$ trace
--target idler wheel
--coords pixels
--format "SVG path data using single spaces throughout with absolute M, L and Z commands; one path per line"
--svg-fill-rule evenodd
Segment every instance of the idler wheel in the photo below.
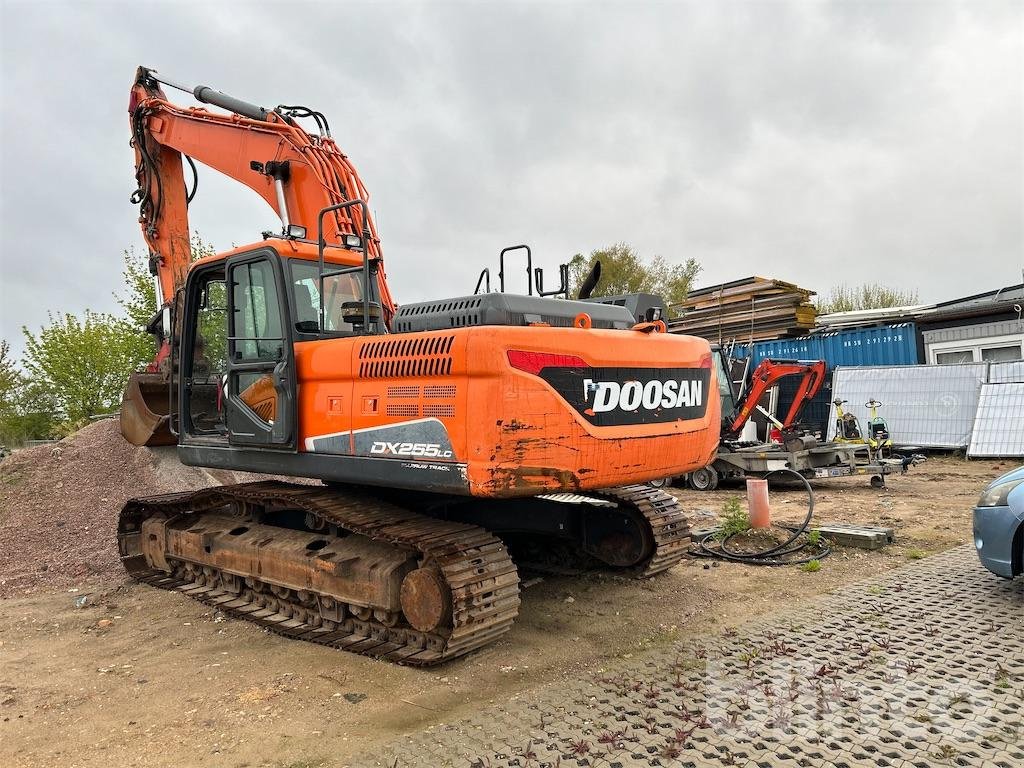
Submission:
M 431 632 L 448 622 L 451 616 L 452 602 L 450 590 L 439 573 L 431 568 L 420 568 L 409 573 L 403 580 L 400 591 L 400 600 L 403 612 L 410 625 L 420 632 Z

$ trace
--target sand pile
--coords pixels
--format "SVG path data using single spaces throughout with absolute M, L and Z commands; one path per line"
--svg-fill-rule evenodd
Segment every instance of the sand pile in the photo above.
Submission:
M 187 467 L 178 463 L 174 447 L 148 448 L 133 446 L 122 438 L 116 418 L 94 423 L 58 443 L 21 450 L 0 462 L 0 598 L 48 588 L 66 587 L 97 579 L 124 576 L 116 545 L 116 522 L 120 509 L 128 498 L 261 479 L 255 475 Z

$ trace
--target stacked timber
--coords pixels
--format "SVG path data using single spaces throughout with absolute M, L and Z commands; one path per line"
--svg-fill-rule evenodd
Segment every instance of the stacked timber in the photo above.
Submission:
M 702 337 L 716 343 L 758 341 L 805 335 L 814 328 L 817 312 L 811 301 L 814 292 L 784 281 L 756 276 L 691 291 L 686 300 L 672 307 L 674 318 L 669 324 L 670 331 Z

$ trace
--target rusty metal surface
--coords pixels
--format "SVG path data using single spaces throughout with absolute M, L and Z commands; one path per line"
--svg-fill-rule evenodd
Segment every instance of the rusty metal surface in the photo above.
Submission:
M 133 373 L 130 377 L 123 395 L 120 416 L 120 425 L 123 436 L 134 445 L 149 446 L 175 445 L 176 439 L 169 429 L 170 395 L 168 379 L 161 374 Z
M 168 571 L 167 558 L 212 567 L 237 576 L 259 575 L 262 581 L 295 590 L 304 590 L 331 595 L 336 600 L 352 605 L 392 611 L 400 611 L 399 592 L 403 577 L 416 567 L 416 552 L 355 534 L 341 537 L 322 533 L 301 531 L 260 524 L 252 520 L 215 512 L 198 515 L 180 515 L 163 522 L 152 517 L 143 523 L 144 546 L 150 566 Z M 162 553 L 150 548 L 150 542 L 162 545 Z
M 518 572 L 501 541 L 478 526 L 435 520 L 384 501 L 371 494 L 270 482 L 238 485 L 129 501 L 121 514 L 118 543 L 125 567 L 135 578 L 164 588 L 175 589 L 287 635 L 410 664 L 434 664 L 481 647 L 508 630 L 518 611 Z M 632 554 L 621 573 L 643 578 L 667 570 L 685 555 L 691 538 L 686 516 L 675 497 L 648 486 L 629 486 L 598 492 L 581 501 L 616 507 L 641 534 L 642 555 Z M 253 514 L 261 508 L 301 510 L 321 522 L 316 533 L 254 523 Z M 331 525 L 353 534 L 339 539 L 324 532 Z M 634 549 L 637 542 L 625 542 L 626 549 Z
M 118 540 L 124 566 L 134 578 L 167 589 L 176 589 L 228 613 L 255 622 L 284 635 L 405 664 L 430 665 L 461 655 L 492 641 L 510 628 L 519 609 L 518 573 L 500 540 L 476 526 L 434 520 L 363 494 L 341 492 L 325 488 L 266 482 L 223 487 L 129 501 L 120 516 Z M 295 589 L 252 576 L 245 580 L 215 565 L 171 560 L 169 572 L 154 567 L 146 558 L 147 519 L 162 517 L 198 520 L 205 514 L 222 515 L 227 508 L 236 512 L 239 526 L 249 513 L 261 508 L 301 510 L 340 528 L 401 552 L 404 559 L 411 550 L 421 566 L 433 569 L 443 579 L 441 617 L 444 623 L 425 633 L 401 620 L 400 613 L 372 606 L 340 609 L 346 602 L 342 595 L 319 593 L 311 589 Z M 308 539 L 317 534 L 300 534 Z
M 401 587 L 401 605 L 404 616 L 415 629 L 425 632 L 432 632 L 448 621 L 451 614 L 451 600 L 450 593 L 445 587 L 443 578 L 439 572 L 432 568 L 422 568 L 408 574 L 403 581 Z
M 683 558 L 687 553 L 691 538 L 688 517 L 677 499 L 664 491 L 644 485 L 632 485 L 609 489 L 587 495 L 614 503 L 637 524 L 642 532 L 645 551 L 644 556 L 623 571 L 628 574 L 639 578 L 651 576 L 669 569 Z
M 795 609 L 721 633 L 683 640 L 608 663 L 590 673 L 522 694 L 460 722 L 442 723 L 341 763 L 349 767 L 554 768 L 632 768 L 741 766 L 755 768 L 778 766 L 928 768 L 935 766 L 1018 768 L 1024 764 L 1024 579 L 1003 580 L 982 569 L 970 544 L 850 586 Z

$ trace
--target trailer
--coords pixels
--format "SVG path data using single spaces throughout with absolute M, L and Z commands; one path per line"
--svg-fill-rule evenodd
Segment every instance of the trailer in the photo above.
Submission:
M 695 490 L 715 490 L 721 481 L 738 480 L 748 477 L 763 477 L 776 470 L 787 469 L 795 471 L 808 479 L 827 479 L 852 476 L 869 476 L 872 488 L 885 488 L 886 476 L 895 472 L 905 474 L 909 466 L 924 458 L 917 455 L 882 459 L 866 450 L 864 445 L 841 443 L 818 443 L 807 445 L 797 450 L 789 450 L 783 444 L 765 443 L 746 445 L 723 442 L 712 464 L 683 476 L 688 485 Z

